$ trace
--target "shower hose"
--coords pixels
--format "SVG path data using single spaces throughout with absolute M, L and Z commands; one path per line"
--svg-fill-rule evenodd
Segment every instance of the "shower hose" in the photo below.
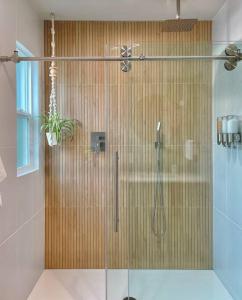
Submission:
M 161 149 L 161 145 L 159 142 L 156 148 L 156 168 L 154 192 L 153 198 L 152 219 L 152 230 L 155 236 L 158 237 L 164 237 L 166 232 L 166 217 L 164 203 L 163 187 L 162 176 L 162 170 Z M 161 215 L 159 220 L 159 209 L 160 209 Z M 160 204 L 160 208 L 159 208 L 159 204 Z M 159 225 L 160 222 L 160 227 Z

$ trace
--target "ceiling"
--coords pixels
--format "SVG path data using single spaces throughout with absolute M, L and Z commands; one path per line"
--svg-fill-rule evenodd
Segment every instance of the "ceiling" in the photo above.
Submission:
M 49 13 L 53 11 L 56 15 L 56 19 L 65 20 L 143 20 L 158 20 L 175 18 L 176 12 L 176 0 L 29 0 L 43 19 L 49 19 Z M 181 0 L 181 18 L 197 18 L 203 20 L 211 20 L 222 6 L 225 0 Z

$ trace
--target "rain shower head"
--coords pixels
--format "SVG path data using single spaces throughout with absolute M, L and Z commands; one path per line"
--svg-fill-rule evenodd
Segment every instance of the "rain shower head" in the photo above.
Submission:
M 176 19 L 165 20 L 163 23 L 162 29 L 164 29 L 161 31 L 168 32 L 183 32 L 192 31 L 192 30 L 194 26 L 198 21 L 197 19 L 181 19 L 181 0 L 176 0 L 177 13 L 176 14 Z
M 175 19 L 173 20 L 168 20 L 164 21 L 163 26 L 162 28 L 164 32 L 185 32 L 192 31 L 194 26 L 198 21 L 197 19 Z

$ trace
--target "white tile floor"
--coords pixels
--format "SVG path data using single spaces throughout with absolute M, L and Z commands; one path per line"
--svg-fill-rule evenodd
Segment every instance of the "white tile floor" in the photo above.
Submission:
M 213 271 L 200 271 L 147 270 L 136 270 L 129 272 L 129 284 L 130 296 L 136 297 L 137 300 L 232 300 L 232 298 L 228 293 Z M 31 300 L 105 300 L 106 295 L 105 291 L 106 287 L 106 276 L 104 270 L 46 270 L 43 273 L 28 299 Z M 127 294 L 128 273 L 127 270 L 109 270 L 107 273 L 107 300 L 122 300 Z

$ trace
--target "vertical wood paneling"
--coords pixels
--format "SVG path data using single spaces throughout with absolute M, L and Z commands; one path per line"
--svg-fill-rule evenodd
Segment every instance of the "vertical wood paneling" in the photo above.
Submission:
M 206 269 L 212 267 L 212 210 L 211 187 L 211 62 L 188 61 L 178 62 L 155 62 L 133 63 L 131 72 L 126 74 L 120 71 L 119 63 L 88 62 L 84 63 L 58 63 L 58 107 L 64 115 L 78 119 L 82 123 L 72 141 L 67 141 L 61 146 L 54 149 L 46 148 L 46 268 L 129 268 L 173 268 Z M 158 55 L 203 55 L 211 53 L 211 22 L 198 22 L 192 32 L 163 33 L 161 22 L 70 22 L 57 21 L 56 26 L 56 51 L 58 56 L 66 56 L 119 55 L 119 46 L 125 44 L 137 45 L 133 50 L 135 54 Z M 163 189 L 167 222 L 167 235 L 163 238 L 156 238 L 151 230 L 151 216 L 153 204 L 155 160 L 154 144 L 156 124 L 159 119 L 163 123 L 164 147 L 162 152 L 164 176 Z M 118 233 L 114 233 L 114 198 L 115 191 L 114 168 L 114 151 L 119 151 L 120 182 L 119 197 L 120 224 Z M 96 154 L 90 152 L 90 135 L 91 131 L 105 131 L 107 135 L 107 153 Z M 194 140 L 194 156 L 192 160 L 186 159 L 184 153 L 185 140 Z M 45 21 L 45 55 L 50 55 L 50 23 Z M 46 64 L 46 109 L 48 104 L 49 81 L 48 76 L 48 64 Z M 162 212 L 159 206 L 159 217 Z

